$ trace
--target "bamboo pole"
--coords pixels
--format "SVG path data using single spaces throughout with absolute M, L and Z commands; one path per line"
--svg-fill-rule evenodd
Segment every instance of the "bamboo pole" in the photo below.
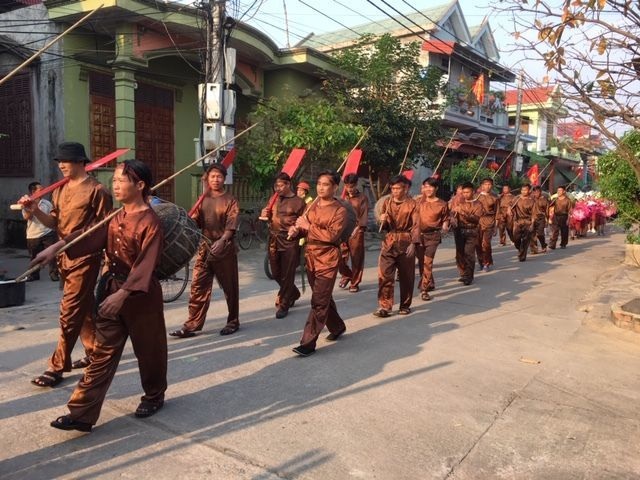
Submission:
M 482 159 L 477 170 L 476 171 L 471 181 L 471 183 L 473 183 L 482 167 L 484 162 L 486 159 L 497 138 L 498 137 L 494 137 L 493 141 L 491 143 L 488 148 L 486 153 Z
M 360 144 L 364 139 L 369 131 L 371 127 L 372 126 L 368 126 L 364 133 L 361 136 L 355 145 L 350 151 L 347 155 L 342 163 L 338 168 L 336 171 L 339 173 L 345 166 L 348 159 L 351 154 Z
M 456 127 L 449 141 L 446 146 L 444 151 L 441 156 L 437 165 L 432 175 L 434 175 L 437 173 L 440 166 L 447 152 L 449 147 L 453 141 L 456 134 L 457 134 L 458 130 Z
M 46 44 L 39 50 L 30 57 L 15 68 L 0 80 L 0 85 L 1 85 L 10 79 L 22 69 L 31 63 L 45 51 L 58 41 L 83 23 L 105 5 L 102 4 L 84 16 L 66 30 Z
M 414 136 L 416 129 L 416 127 L 414 127 L 408 143 L 407 146 L 404 157 L 399 170 L 398 175 L 401 175 L 404 169 L 404 168 L 408 155 Z M 380 196 L 384 195 L 386 192 L 389 186 L 388 182 L 387 184 L 384 188 Z

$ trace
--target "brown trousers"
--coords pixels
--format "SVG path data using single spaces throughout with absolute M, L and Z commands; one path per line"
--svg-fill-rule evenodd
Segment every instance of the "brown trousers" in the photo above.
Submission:
M 483 266 L 488 266 L 493 265 L 492 248 L 491 242 L 495 231 L 495 227 L 491 227 L 486 229 L 482 228 L 479 229 L 478 241 L 476 251 L 478 262 L 480 264 Z
M 80 338 L 84 347 L 86 357 L 92 354 L 96 334 L 93 316 L 95 305 L 94 291 L 101 264 L 101 257 L 97 255 L 86 256 L 75 259 L 69 259 L 64 253 L 59 260 L 59 271 L 63 282 L 63 294 L 60 306 L 60 334 L 56 348 L 48 362 L 48 371 L 59 373 L 71 371 L 71 354 L 78 338 Z
M 347 327 L 337 311 L 337 308 L 332 296 L 333 291 L 338 272 L 338 268 L 324 268 L 320 270 L 316 269 L 314 263 L 311 259 L 307 258 L 306 267 L 309 284 L 312 290 L 311 303 L 311 309 L 308 316 L 300 343 L 303 346 L 315 349 L 317 340 L 325 325 L 330 333 L 337 334 Z
M 513 242 L 512 231 L 512 226 L 509 224 L 511 223 L 507 218 L 499 217 L 497 220 L 497 225 L 499 236 L 499 241 L 501 245 L 506 245 L 506 239 L 508 234 L 509 240 Z
M 188 310 L 188 320 L 183 324 L 184 331 L 199 331 L 203 328 L 210 303 L 214 278 L 218 279 L 218 284 L 222 288 L 228 308 L 227 326 L 235 328 L 239 327 L 239 284 L 237 252 L 231 249 L 214 259 L 208 255 L 209 247 L 205 244 L 201 244 L 194 267 Z
M 427 290 L 435 288 L 435 282 L 433 274 L 433 261 L 438 247 L 441 242 L 441 233 L 437 231 L 436 232 L 424 233 L 421 236 L 421 243 L 416 250 L 416 254 L 418 258 L 418 264 L 420 275 L 420 279 L 418 287 L 425 294 Z
M 341 247 L 342 259 L 340 264 L 339 271 L 342 276 L 342 281 L 349 280 L 351 286 L 357 286 L 361 283 L 363 274 L 365 253 L 364 231 L 359 227 L 357 233 L 350 238 L 347 244 Z M 351 267 L 348 266 L 349 256 L 351 259 Z
M 108 319 L 96 316 L 96 341 L 90 364 L 85 370 L 67 405 L 73 419 L 92 424 L 96 423 L 109 387 L 115 375 L 127 338 L 131 337 L 132 346 L 138 362 L 141 381 L 144 394 L 140 400 L 158 404 L 162 404 L 167 386 L 167 342 L 162 300 L 162 293 L 159 283 L 155 280 L 147 294 L 133 295 L 126 300 L 120 313 L 116 319 Z
M 546 249 L 547 245 L 545 237 L 545 228 L 547 224 L 546 218 L 542 217 L 543 218 L 537 218 L 534 222 L 534 232 L 532 233 L 530 245 L 532 253 L 537 253 L 537 242 L 539 242 L 542 249 Z
M 466 280 L 472 281 L 474 277 L 476 251 L 478 240 L 478 228 L 457 228 L 454 232 L 454 237 L 456 248 L 456 261 L 461 277 Z
M 554 219 L 552 225 L 552 234 L 549 243 L 551 248 L 555 248 L 560 235 L 560 243 L 561 247 L 567 245 L 569 236 L 568 215 L 564 214 L 555 214 Z
M 412 302 L 415 279 L 415 255 L 408 256 L 403 252 L 396 251 L 395 245 L 387 250 L 383 248 L 380 254 L 378 264 L 378 302 L 379 308 L 389 311 L 393 310 L 394 298 L 394 289 L 396 278 L 396 268 L 398 273 L 398 278 L 400 286 L 400 308 L 409 308 Z
M 515 222 L 513 228 L 513 232 L 514 244 L 518 252 L 518 257 L 520 261 L 525 261 L 527 256 L 527 252 L 532 235 L 531 226 L 531 222 L 527 220 Z
M 295 284 L 295 274 L 300 262 L 300 246 L 297 239 L 285 248 L 278 248 L 277 239 L 271 234 L 269 242 L 269 263 L 273 279 L 277 282 L 280 287 L 276 298 L 276 306 L 283 309 L 288 310 L 291 306 L 301 295 Z

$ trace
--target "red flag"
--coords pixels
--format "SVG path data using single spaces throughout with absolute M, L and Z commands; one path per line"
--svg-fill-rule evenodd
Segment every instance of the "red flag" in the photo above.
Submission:
M 531 184 L 535 186 L 539 184 L 539 164 L 535 164 L 525 173 L 528 178 Z
M 357 173 L 362 156 L 363 153 L 361 149 L 354 149 L 349 155 L 346 162 L 344 171 L 342 177 L 342 181 L 348 175 Z M 343 188 L 342 194 L 342 198 L 346 198 L 346 189 Z
M 412 181 L 414 174 L 414 170 L 406 170 L 402 172 L 402 175 L 408 179 L 410 181 Z
M 476 80 L 473 85 L 472 90 L 479 104 L 483 104 L 485 92 L 485 82 L 484 75 L 485 74 L 481 73 Z
M 292 179 L 300 165 L 303 158 L 306 152 L 306 149 L 299 149 L 297 148 L 292 150 L 281 171 L 281 173 L 287 173 Z M 271 198 L 270 198 L 266 207 L 268 210 L 272 210 L 278 197 L 278 193 L 274 193 Z

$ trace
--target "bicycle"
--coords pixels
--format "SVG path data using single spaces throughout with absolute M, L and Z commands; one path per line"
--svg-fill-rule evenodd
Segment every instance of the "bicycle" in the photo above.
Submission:
M 162 289 L 163 303 L 169 303 L 175 301 L 183 294 L 187 286 L 189 279 L 189 262 L 185 266 L 176 273 L 165 279 L 159 281 Z
M 259 220 L 256 214 L 255 216 L 253 210 L 245 210 L 239 221 L 236 234 L 240 248 L 246 250 L 250 248 L 254 238 L 261 242 L 265 242 L 267 229 L 266 222 Z

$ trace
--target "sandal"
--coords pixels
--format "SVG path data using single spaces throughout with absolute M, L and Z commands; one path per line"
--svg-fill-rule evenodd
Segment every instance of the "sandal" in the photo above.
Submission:
M 91 432 L 92 428 L 92 424 L 75 420 L 69 415 L 59 417 L 55 420 L 50 423 L 52 427 L 63 430 L 75 430 L 83 432 Z
M 149 417 L 155 414 L 159 410 L 163 407 L 163 402 L 157 403 L 150 402 L 146 401 L 142 401 L 138 406 L 135 412 L 135 416 L 139 418 L 144 418 Z
M 354 293 L 358 292 L 359 291 L 359 287 L 356 285 L 351 285 L 353 286 L 349 287 L 349 292 Z
M 349 279 L 344 279 L 339 282 L 339 288 L 343 289 L 347 288 L 348 285 L 350 281 Z
M 90 364 L 90 358 L 87 356 L 82 359 L 74 361 L 72 364 L 72 369 L 82 369 L 88 367 Z
M 53 388 L 59 384 L 63 381 L 63 376 L 57 373 L 49 371 L 45 371 L 43 374 L 31 380 L 31 383 L 37 386 L 42 387 L 49 387 Z
M 220 331 L 220 335 L 229 335 L 234 333 L 240 328 L 237 326 L 231 326 L 227 325 Z
M 188 331 L 183 328 L 176 330 L 169 333 L 170 336 L 172 336 L 180 338 L 188 338 L 192 337 L 196 335 L 196 333 L 192 331 Z

